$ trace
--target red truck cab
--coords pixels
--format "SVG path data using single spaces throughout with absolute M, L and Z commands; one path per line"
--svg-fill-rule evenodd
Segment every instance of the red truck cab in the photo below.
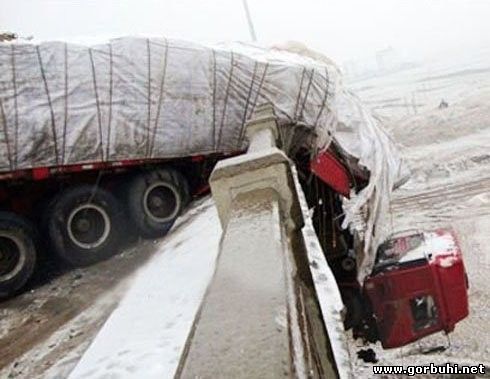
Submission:
M 345 323 L 346 329 L 353 328 L 354 336 L 370 341 L 380 340 L 384 348 L 400 347 L 433 333 L 441 331 L 448 333 L 454 329 L 456 323 L 468 316 L 467 278 L 459 245 L 454 233 L 448 230 L 423 231 L 400 234 L 389 239 L 378 248 L 375 265 L 371 274 L 363 283 L 358 283 L 352 246 L 339 250 L 337 241 L 345 237 L 345 231 L 341 231 L 339 227 L 331 227 L 328 221 L 323 220 L 316 223 L 326 256 L 338 283 L 346 309 Z M 338 158 L 334 151 L 329 150 L 322 153 L 309 162 L 309 169 L 321 182 L 338 195 L 347 197 L 364 178 L 348 171 L 345 164 Z M 341 209 L 334 213 L 328 213 L 336 207 L 328 206 L 319 210 L 318 214 L 327 214 L 332 220 L 341 217 Z M 323 206 L 323 201 L 318 206 Z
M 441 331 L 448 333 L 454 330 L 455 324 L 466 317 L 469 311 L 467 290 L 468 284 L 460 248 L 454 233 L 448 230 L 438 230 L 429 232 L 418 232 L 391 239 L 379 247 L 376 265 L 371 276 L 367 278 L 364 284 L 364 292 L 371 304 L 378 331 L 378 336 L 384 348 L 392 348 L 402 346 L 433 333 Z

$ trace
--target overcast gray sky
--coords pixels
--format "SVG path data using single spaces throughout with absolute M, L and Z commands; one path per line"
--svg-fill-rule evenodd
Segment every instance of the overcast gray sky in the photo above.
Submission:
M 377 50 L 392 46 L 406 56 L 423 57 L 438 51 L 449 50 L 463 53 L 482 47 L 490 47 L 490 0 L 321 0 L 248 0 L 258 38 L 261 42 L 274 43 L 289 40 L 301 41 L 340 62 L 370 56 Z M 97 38 L 107 38 L 133 34 L 142 35 L 162 35 L 204 42 L 218 42 L 232 40 L 250 40 L 242 0 L 118 0 L 0 0 L 0 29 L 13 31 L 23 36 L 33 35 L 36 39 L 47 40 L 91 41 Z

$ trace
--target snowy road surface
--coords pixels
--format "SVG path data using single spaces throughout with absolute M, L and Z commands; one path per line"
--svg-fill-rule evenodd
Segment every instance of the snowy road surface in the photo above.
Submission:
M 221 232 L 220 224 L 212 201 L 208 199 L 188 212 L 180 223 L 181 227 L 176 230 L 158 246 L 158 251 L 138 272 L 129 290 L 102 328 L 69 377 L 71 379 L 92 378 L 168 378 L 173 377 L 195 316 L 207 287 L 214 272 Z
M 214 269 L 221 229 L 212 200 L 208 197 L 194 203 L 177 222 L 169 235 L 159 241 L 137 240 L 121 253 L 108 260 L 86 268 L 69 270 L 48 266 L 41 272 L 43 279 L 33 284 L 31 290 L 3 303 L 0 312 L 0 378 L 58 378 L 67 378 L 73 370 L 72 377 L 102 377 L 109 372 L 118 378 L 133 377 L 130 371 L 138 367 L 138 377 L 172 377 L 192 321 Z M 88 354 L 80 360 L 86 350 Z

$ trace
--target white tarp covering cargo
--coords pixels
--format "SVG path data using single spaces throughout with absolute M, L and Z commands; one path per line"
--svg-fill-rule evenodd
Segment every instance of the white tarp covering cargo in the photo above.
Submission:
M 326 148 L 333 141 L 355 169 L 368 170 L 370 174 L 369 185 L 343 205 L 346 215 L 345 223 L 358 232 L 365 245 L 365 255 L 359 260 L 361 280 L 369 271 L 375 258 L 373 252 L 383 235 L 383 215 L 387 212 L 392 186 L 402 179 L 403 165 L 390 140 L 375 120 L 356 99 L 342 88 L 338 70 L 327 58 L 303 49 L 302 55 L 282 49 L 267 49 L 240 44 L 212 48 L 182 41 L 153 38 L 122 38 L 91 47 L 55 42 L 38 44 L 0 43 L 0 172 L 37 167 L 144 158 L 170 158 L 201 154 L 241 151 L 245 148 L 244 125 L 257 104 L 267 101 L 274 105 L 282 131 L 287 134 L 296 124 L 311 132 L 310 137 L 293 142 L 307 146 L 313 154 Z

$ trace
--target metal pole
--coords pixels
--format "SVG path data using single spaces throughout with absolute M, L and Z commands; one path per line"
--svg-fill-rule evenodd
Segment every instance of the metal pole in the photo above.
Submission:
M 253 23 L 248 5 L 247 0 L 243 0 L 243 4 L 245 11 L 249 28 L 250 33 L 252 41 L 254 42 L 258 41 L 257 40 Z

